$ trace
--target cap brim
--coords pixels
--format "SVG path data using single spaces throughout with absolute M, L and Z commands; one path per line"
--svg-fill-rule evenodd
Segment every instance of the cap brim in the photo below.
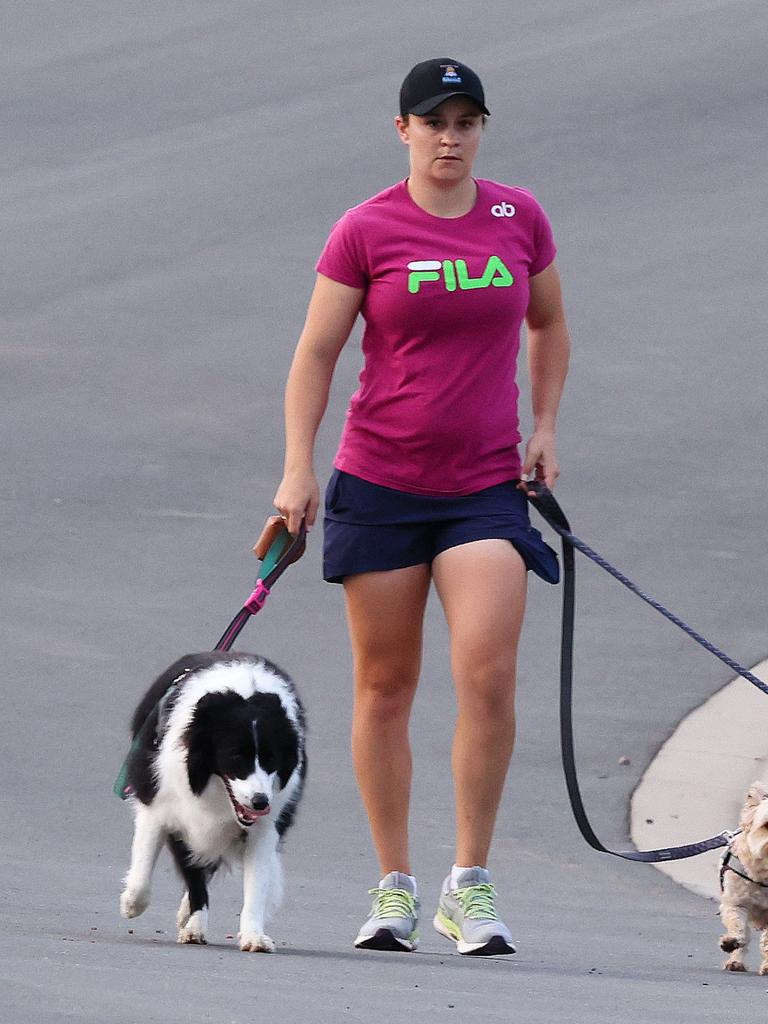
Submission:
M 432 111 L 443 102 L 450 98 L 458 96 L 463 96 L 473 101 L 484 115 L 490 116 L 490 111 L 471 94 L 458 90 L 440 94 L 423 101 L 410 109 L 407 113 L 412 113 L 418 116 L 422 116 Z

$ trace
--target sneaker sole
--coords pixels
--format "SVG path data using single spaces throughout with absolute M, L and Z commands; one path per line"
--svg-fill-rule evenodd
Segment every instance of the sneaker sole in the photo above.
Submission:
M 358 936 L 353 945 L 357 948 L 385 951 L 402 952 L 412 952 L 419 942 L 415 936 L 411 939 L 398 938 L 390 929 L 379 928 L 373 936 Z
M 458 927 L 437 914 L 433 920 L 433 925 L 436 931 L 456 944 L 457 950 L 461 955 L 474 956 L 485 956 L 510 955 L 516 953 L 516 947 L 510 944 L 500 935 L 493 936 L 487 941 L 483 943 L 469 943 L 462 939 Z

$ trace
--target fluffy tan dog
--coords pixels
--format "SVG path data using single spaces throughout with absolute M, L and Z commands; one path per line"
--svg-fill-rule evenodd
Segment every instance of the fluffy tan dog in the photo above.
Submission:
M 719 911 L 726 932 L 720 939 L 720 947 L 731 955 L 723 964 L 724 971 L 746 972 L 744 960 L 750 937 L 750 926 L 760 931 L 761 975 L 768 975 L 768 787 L 756 781 L 749 789 L 739 822 L 742 831 L 734 839 L 730 848 L 731 856 L 724 859 L 721 877 L 722 895 Z

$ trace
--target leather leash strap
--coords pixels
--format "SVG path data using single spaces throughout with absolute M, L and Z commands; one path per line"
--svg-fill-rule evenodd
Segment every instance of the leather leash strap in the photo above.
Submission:
M 291 564 L 299 559 L 304 552 L 306 544 L 306 530 L 303 519 L 298 532 L 295 536 L 289 533 L 280 516 L 270 516 L 253 550 L 262 561 L 261 574 L 256 582 L 255 589 L 246 601 L 243 607 L 234 617 L 214 648 L 216 650 L 228 651 L 250 617 L 258 612 L 263 606 L 275 582 Z

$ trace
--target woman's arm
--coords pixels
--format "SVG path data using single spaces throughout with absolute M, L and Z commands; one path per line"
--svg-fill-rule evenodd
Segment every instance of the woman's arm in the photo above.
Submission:
M 287 381 L 285 396 L 285 455 L 284 474 L 274 499 L 275 506 L 286 519 L 288 531 L 296 533 L 303 517 L 310 528 L 315 520 L 319 503 L 319 490 L 313 464 L 315 437 L 326 408 L 331 380 L 338 357 L 348 338 L 362 302 L 364 291 L 344 285 L 318 273 L 303 329 L 298 342 Z
M 555 422 L 569 363 L 570 338 L 564 314 L 559 276 L 554 263 L 530 280 L 530 296 L 526 318 L 528 338 L 528 358 L 534 425 L 534 431 L 527 445 L 523 469 L 524 474 L 529 475 L 535 471 L 536 477 L 552 489 L 560 472 L 555 449 Z

